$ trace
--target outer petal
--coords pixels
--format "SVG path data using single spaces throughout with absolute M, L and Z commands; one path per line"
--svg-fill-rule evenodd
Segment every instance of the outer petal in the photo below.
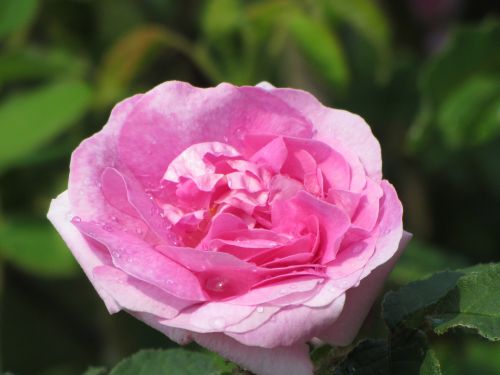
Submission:
M 380 180 L 382 175 L 382 166 L 380 145 L 372 133 L 370 128 L 360 116 L 351 113 L 347 111 L 329 108 L 324 106 L 312 95 L 304 91 L 300 90 L 284 88 L 271 88 L 267 86 L 262 86 L 263 90 L 268 91 L 299 111 L 312 122 L 315 130 L 317 132 L 314 138 L 324 142 L 335 148 L 337 141 L 339 141 L 347 148 L 354 151 L 362 162 L 368 175 L 376 180 Z
M 119 168 L 121 164 L 118 158 L 117 146 L 119 137 L 124 121 L 142 96 L 136 95 L 116 105 L 111 114 L 108 122 L 100 132 L 83 141 L 73 153 L 71 160 L 68 193 L 73 213 L 85 220 L 93 220 L 101 222 L 108 222 L 120 217 L 121 224 L 130 228 L 138 227 L 139 220 L 124 215 L 122 211 L 109 204 L 101 189 L 101 180 L 103 171 L 108 167 Z
M 298 344 L 290 346 L 282 346 L 269 349 L 253 346 L 246 346 L 222 334 L 216 333 L 210 334 L 195 334 L 194 338 L 196 342 L 210 350 L 218 353 L 222 356 L 255 373 L 261 375 L 313 375 L 313 367 L 309 357 L 308 345 L 304 344 Z
M 297 111 L 278 98 L 256 87 L 236 87 L 229 84 L 222 84 L 213 88 L 201 89 L 182 82 L 171 81 L 160 85 L 144 94 L 140 101 L 129 114 L 120 136 L 119 145 L 119 156 L 146 188 L 152 186 L 161 179 L 169 163 L 187 147 L 197 143 L 217 141 L 243 147 L 243 136 L 248 133 L 267 133 L 311 138 L 312 134 L 312 125 Z
M 288 346 L 300 342 L 306 341 L 314 336 L 324 328 L 332 324 L 338 317 L 342 311 L 344 305 L 345 295 L 342 294 L 330 304 L 324 307 L 316 308 L 311 308 L 304 306 L 290 306 L 281 310 L 272 317 L 271 320 L 251 331 L 243 333 L 228 333 L 228 335 L 245 345 L 256 345 L 267 348 L 273 348 L 281 346 Z
M 98 255 L 93 248 L 89 244 L 77 228 L 70 221 L 73 217 L 67 191 L 59 195 L 56 199 L 52 200 L 47 217 L 55 227 L 66 243 L 99 295 L 103 300 L 109 312 L 114 313 L 119 311 L 120 307 L 117 303 L 100 285 L 94 278 L 92 271 L 96 266 L 111 265 L 111 259 Z
M 100 266 L 93 269 L 94 281 L 98 284 L 112 296 L 122 308 L 129 311 L 144 312 L 153 314 L 163 318 L 171 319 L 178 315 L 180 311 L 197 302 L 180 299 L 168 294 L 155 286 L 134 278 L 128 275 L 124 272 L 116 268 L 108 266 Z
M 344 309 L 341 315 L 333 324 L 318 335 L 319 338 L 333 345 L 339 345 L 344 346 L 353 341 L 384 283 L 384 282 L 411 238 L 411 234 L 405 231 L 399 245 L 398 250 L 390 260 L 376 269 L 367 277 L 363 279 L 358 287 L 348 290 L 346 294 L 346 300 Z

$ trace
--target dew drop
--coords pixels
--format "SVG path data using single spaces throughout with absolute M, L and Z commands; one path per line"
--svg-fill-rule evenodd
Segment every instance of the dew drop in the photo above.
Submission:
M 257 307 L 257 312 L 259 313 L 263 313 L 264 312 L 264 308 L 262 306 L 258 306 L 260 307 Z
M 113 230 L 112 226 L 110 226 L 110 225 L 106 223 L 102 225 L 102 227 L 105 231 L 110 232 L 114 231 Z
M 139 228 L 135 228 L 137 229 L 135 230 L 138 235 L 140 235 L 144 232 L 143 231 L 142 229 L 138 227 Z
M 225 320 L 222 318 L 214 318 L 211 323 L 214 328 L 217 329 L 221 329 L 225 327 Z
M 118 222 L 118 218 L 115 216 L 111 216 L 111 220 L 117 222 Z
M 207 289 L 214 292 L 222 292 L 226 289 L 228 281 L 228 280 L 222 277 L 214 277 L 207 279 L 207 280 L 205 284 L 206 289 Z
M 81 222 L 81 218 L 78 216 L 74 216 L 72 220 L 73 223 L 79 223 Z

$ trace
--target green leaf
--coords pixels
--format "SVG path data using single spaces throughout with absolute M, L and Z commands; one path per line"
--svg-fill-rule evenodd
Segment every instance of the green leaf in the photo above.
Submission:
M 65 77 L 82 77 L 86 69 L 86 62 L 62 50 L 44 50 L 33 48 L 26 48 L 21 50 L 13 50 L 7 51 L 0 55 L 0 88 L 4 83 L 17 82 L 21 80 L 29 80 L 46 78 Z
M 382 317 L 390 329 L 395 329 L 397 325 L 414 314 L 427 308 L 436 303 L 455 287 L 458 280 L 463 273 L 454 271 L 447 271 L 437 273 L 425 280 L 412 282 L 396 291 L 387 292 L 382 303 Z
M 0 4 L 0 39 L 11 33 L 19 30 L 29 24 L 35 15 L 38 7 L 38 0 L 3 0 Z
M 23 270 L 42 276 L 55 277 L 63 277 L 72 275 L 78 269 L 71 253 L 63 241 L 54 229 L 49 224 L 45 218 L 41 218 L 39 221 L 20 219 L 14 219 L 0 224 L 0 256 Z
M 429 350 L 426 336 L 422 331 L 416 330 L 401 330 L 391 335 L 389 342 L 382 340 L 375 340 L 371 339 L 360 342 L 335 368 L 333 375 L 371 375 L 375 374 L 428 375 L 439 375 L 441 374 L 438 360 L 433 352 Z
M 387 374 L 389 370 L 388 366 L 389 354 L 389 350 L 387 342 L 384 340 L 377 340 L 369 339 L 360 342 L 335 369 L 333 373 L 335 375 L 348 375 L 355 374 L 360 375 L 383 374 Z
M 165 350 L 143 350 L 120 362 L 116 367 L 112 369 L 109 375 L 148 375 L 152 374 L 159 375 L 197 375 L 201 374 L 206 375 L 217 375 L 226 373 L 234 370 L 234 365 L 229 364 L 213 353 L 203 352 L 196 352 L 178 348 Z
M 238 0 L 209 0 L 206 4 L 201 21 L 203 35 L 212 40 L 216 41 L 226 37 L 239 29 L 241 24 L 242 14 L 241 2 Z
M 83 82 L 73 81 L 51 84 L 34 90 L 13 95 L 0 104 L 0 171 L 15 163 L 35 150 L 75 123 L 85 112 L 89 106 L 91 91 L 88 85 Z
M 467 80 L 462 84 L 452 93 L 450 93 L 438 110 L 437 117 L 437 123 L 444 135 L 445 142 L 451 146 L 460 146 L 464 144 L 484 141 L 500 132 L 500 75 L 496 76 L 476 75 Z
M 381 71 L 383 71 L 384 66 L 387 62 L 390 51 L 390 30 L 388 21 L 380 6 L 371 0 L 351 0 L 347 1 L 341 0 L 326 0 L 325 5 L 335 18 L 345 22 L 360 33 L 364 37 L 376 48 L 381 66 Z
M 500 264 L 491 265 L 484 266 L 481 270 L 470 272 L 458 280 L 456 288 L 444 298 L 428 313 L 427 318 L 436 333 L 441 334 L 454 327 L 465 327 L 473 329 L 482 336 L 493 341 L 500 341 Z
M 428 143 L 438 147 L 432 130 L 437 129 L 443 138 L 445 145 L 457 147 L 484 142 L 497 135 L 500 127 L 499 115 L 498 84 L 500 80 L 500 50 L 497 43 L 500 38 L 500 22 L 496 20 L 486 20 L 481 25 L 459 28 L 453 35 L 445 48 L 425 65 L 420 76 L 421 106 L 420 113 L 411 131 L 411 148 L 428 152 Z
M 305 15 L 299 12 L 292 12 L 289 17 L 289 27 L 294 41 L 308 59 L 323 77 L 336 87 L 342 89 L 346 87 L 350 79 L 350 74 L 342 46 L 335 33 L 320 21 Z
M 441 367 L 439 361 L 436 356 L 435 352 L 432 350 L 428 349 L 425 356 L 420 368 L 420 374 L 423 375 L 441 375 Z
M 100 106 L 105 106 L 127 96 L 129 87 L 135 77 L 146 68 L 149 61 L 156 52 L 164 48 L 170 48 L 181 52 L 193 61 L 210 78 L 218 77 L 217 72 L 203 47 L 191 45 L 190 41 L 178 34 L 161 26 L 151 25 L 146 25 L 132 31 L 119 40 L 106 54 L 97 74 L 97 94 L 96 103 Z
M 107 370 L 105 367 L 90 367 L 81 375 L 106 375 L 108 371 Z
M 459 255 L 448 252 L 420 241 L 416 238 L 411 241 L 396 265 L 390 276 L 391 280 L 401 285 L 429 276 L 435 272 L 466 267 L 468 262 Z
M 411 283 L 395 292 L 386 293 L 383 303 L 383 317 L 389 328 L 393 330 L 403 325 L 409 327 L 419 327 L 430 326 L 436 333 L 441 334 L 454 327 L 468 327 L 487 339 L 495 341 L 500 340 L 500 288 L 500 264 L 489 264 L 487 265 L 479 265 L 462 270 L 437 273 L 428 279 Z

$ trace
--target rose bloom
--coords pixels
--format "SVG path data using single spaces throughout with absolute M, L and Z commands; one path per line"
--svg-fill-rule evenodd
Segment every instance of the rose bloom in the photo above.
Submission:
M 336 345 L 347 345 L 353 340 L 388 274 L 409 236 L 403 232 L 401 204 L 392 185 L 382 178 L 380 146 L 363 119 L 346 111 L 325 107 L 308 92 L 262 84 L 255 87 L 238 87 L 228 84 L 202 90 L 181 82 L 166 82 L 145 93 L 124 100 L 114 108 L 108 122 L 101 131 L 82 142 L 72 155 L 68 190 L 52 201 L 48 216 L 65 241 L 111 313 L 124 310 L 180 344 L 195 342 L 260 375 L 312 375 L 307 342 L 313 339 Z

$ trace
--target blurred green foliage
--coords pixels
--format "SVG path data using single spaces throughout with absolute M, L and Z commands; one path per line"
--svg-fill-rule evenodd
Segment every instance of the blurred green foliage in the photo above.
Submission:
M 101 128 L 115 102 L 167 80 L 176 79 L 207 87 L 223 81 L 252 85 L 265 80 L 277 86 L 290 86 L 310 90 L 326 104 L 359 113 L 369 122 L 382 145 L 385 176 L 395 184 L 404 205 L 406 228 L 416 236 L 391 276 L 389 287 L 396 287 L 446 269 L 461 269 L 479 262 L 500 261 L 499 213 L 500 207 L 500 27 L 497 10 L 485 0 L 443 1 L 432 2 L 375 0 L 206 0 L 202 1 L 146 0 L 1 0 L 0 11 L 0 369 L 22 374 L 62 375 L 83 373 L 89 365 L 111 367 L 125 356 L 143 348 L 173 346 L 163 336 L 126 315 L 110 318 L 60 238 L 44 219 L 50 200 L 66 188 L 70 153 L 80 141 Z M 499 346 L 456 328 L 441 336 L 451 325 L 477 328 L 487 337 L 498 339 L 498 266 L 480 266 L 469 270 L 434 274 L 439 282 L 418 281 L 385 298 L 384 315 L 394 296 L 402 296 L 395 305 L 405 309 L 404 321 L 413 324 L 389 323 L 389 341 L 375 312 L 362 331 L 366 340 L 347 355 L 343 349 L 328 349 L 322 363 L 329 374 L 333 362 L 341 373 L 356 373 L 408 364 L 406 371 L 432 374 L 441 372 L 448 374 L 495 374 L 500 372 Z M 113 374 L 136 360 L 157 352 L 144 352 L 113 369 Z M 193 348 L 192 356 L 224 364 Z M 429 320 L 436 311 L 449 318 L 439 323 Z M 107 370 L 96 366 L 86 374 L 107 374 Z M 472 288 L 478 284 L 491 286 L 492 293 Z M 481 316 L 488 321 L 478 322 L 469 315 Z

